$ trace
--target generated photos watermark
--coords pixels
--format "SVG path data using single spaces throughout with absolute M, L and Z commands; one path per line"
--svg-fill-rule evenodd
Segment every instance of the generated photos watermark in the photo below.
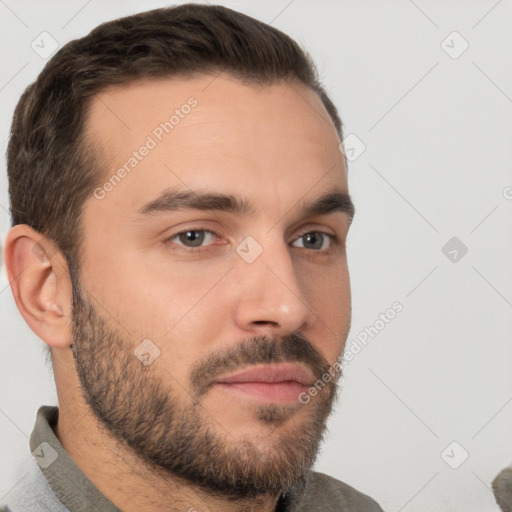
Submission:
M 172 130 L 198 105 L 198 101 L 193 97 L 189 97 L 186 103 L 175 109 L 173 114 L 166 120 L 159 123 L 147 136 L 144 143 L 128 157 L 126 161 L 104 182 L 102 186 L 95 189 L 93 195 L 96 199 L 101 200 L 105 198 L 108 193 L 115 189 L 116 186 L 137 167 L 142 160 L 149 155 L 168 134 L 172 133 Z
M 331 380 L 335 380 L 346 366 L 368 345 L 369 341 L 375 338 L 399 313 L 403 311 L 403 306 L 399 301 L 395 301 L 385 312 L 380 314 L 377 320 L 371 325 L 360 331 L 345 347 L 341 361 L 337 360 L 316 382 L 305 391 L 299 394 L 299 402 L 304 405 L 309 403 L 312 397 L 316 396 Z

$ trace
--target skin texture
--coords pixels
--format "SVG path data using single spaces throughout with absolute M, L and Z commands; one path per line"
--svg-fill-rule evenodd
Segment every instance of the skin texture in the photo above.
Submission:
M 56 434 L 66 450 L 105 496 L 123 510 L 274 511 L 280 491 L 299 484 L 307 468 L 314 462 L 338 388 L 332 381 L 305 406 L 297 401 L 283 405 L 264 403 L 213 384 L 216 376 L 253 365 L 292 361 L 302 364 L 316 380 L 340 358 L 350 327 L 350 288 L 345 245 L 351 219 L 343 212 L 304 217 L 299 207 L 333 189 L 347 191 L 346 170 L 336 131 L 318 96 L 303 85 L 284 81 L 270 86 L 246 85 L 226 75 L 191 77 L 145 81 L 112 88 L 93 98 L 87 118 L 87 136 L 96 143 L 106 166 L 105 181 L 117 171 L 157 127 L 192 96 L 198 103 L 121 181 L 100 199 L 90 196 L 83 208 L 84 247 L 79 275 L 71 277 L 65 259 L 52 242 L 27 226 L 14 226 L 7 236 L 5 257 L 14 297 L 22 315 L 37 335 L 51 347 L 60 411 Z M 167 189 L 242 195 L 255 209 L 252 216 L 222 211 L 183 210 L 142 216 L 137 212 Z M 235 248 L 250 235 L 263 252 L 249 264 Z M 160 351 L 151 364 L 144 365 L 133 353 L 145 339 Z M 211 230 L 215 235 L 194 233 L 200 247 L 186 247 L 187 237 L 177 234 L 192 230 Z M 317 232 L 335 235 L 338 241 L 321 234 L 308 241 L 304 235 Z

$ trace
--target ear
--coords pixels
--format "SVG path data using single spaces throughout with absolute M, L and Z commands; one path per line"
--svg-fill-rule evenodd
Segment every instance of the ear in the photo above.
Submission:
M 65 258 L 52 241 L 26 224 L 20 224 L 11 228 L 7 235 L 4 251 L 4 259 L 9 281 L 16 305 L 24 319 L 37 336 L 51 347 L 58 348 L 63 348 L 71 346 L 71 319 L 72 289 L 68 266 Z

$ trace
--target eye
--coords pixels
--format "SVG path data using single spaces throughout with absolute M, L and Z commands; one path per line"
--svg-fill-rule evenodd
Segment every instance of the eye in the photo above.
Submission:
M 165 244 L 170 245 L 177 245 L 182 247 L 186 250 L 194 251 L 195 249 L 200 250 L 201 247 L 211 246 L 216 241 L 223 240 L 216 233 L 208 229 L 192 228 L 180 232 L 173 235 L 165 240 Z M 323 252 L 328 253 L 332 246 L 332 244 L 337 242 L 338 236 L 320 231 L 310 231 L 302 234 L 292 244 L 292 246 L 312 250 L 316 252 Z M 295 245 L 299 242 L 302 245 Z
M 301 235 L 299 237 L 293 245 L 298 241 L 302 241 L 305 243 L 301 247 L 308 249 L 312 249 L 318 251 L 327 251 L 330 249 L 333 242 L 336 242 L 338 236 L 319 231 L 311 231 L 313 232 L 308 232 Z
M 203 229 L 190 229 L 176 234 L 166 240 L 168 243 L 172 242 L 189 248 L 193 248 L 202 246 L 204 241 L 208 239 L 215 241 L 219 238 L 215 233 L 209 230 Z M 176 238 L 179 242 L 173 242 Z

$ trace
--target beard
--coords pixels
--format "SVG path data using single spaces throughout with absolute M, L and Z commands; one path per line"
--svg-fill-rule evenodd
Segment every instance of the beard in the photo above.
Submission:
M 246 365 L 285 362 L 304 362 L 318 381 L 330 370 L 331 366 L 306 338 L 298 334 L 282 337 L 279 342 L 275 338 L 263 336 L 241 341 L 231 349 L 214 350 L 193 365 L 186 383 L 179 383 L 163 366 L 145 366 L 133 353 L 140 340 L 133 341 L 128 333 L 101 316 L 83 295 L 75 272 L 71 272 L 73 291 L 72 351 L 84 399 L 107 433 L 125 446 L 159 475 L 180 479 L 213 495 L 232 500 L 243 500 L 265 495 L 285 495 L 293 489 L 297 492 L 304 488 L 310 470 L 314 463 L 326 429 L 326 421 L 338 396 L 338 382 L 341 372 L 329 382 L 322 382 L 323 387 L 309 404 L 252 404 L 255 422 L 261 424 L 266 447 L 258 446 L 250 435 L 235 438 L 201 405 L 216 377 Z M 310 410 L 297 425 L 279 430 L 302 406 Z M 189 401 L 175 392 L 187 388 Z

